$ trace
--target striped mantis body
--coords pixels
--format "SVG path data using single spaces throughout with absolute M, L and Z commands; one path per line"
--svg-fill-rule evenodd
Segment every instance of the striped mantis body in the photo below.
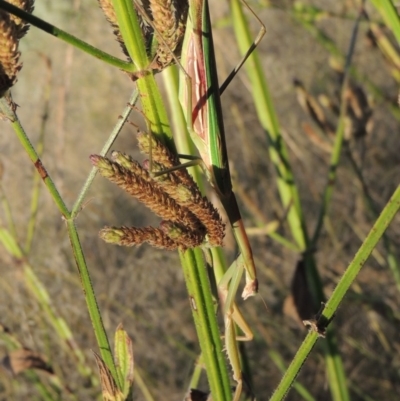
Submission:
M 258 285 L 253 255 L 240 213 L 235 195 L 232 190 L 220 98 L 220 89 L 218 83 L 209 12 L 207 0 L 189 0 L 189 11 L 181 59 L 180 99 L 191 137 L 200 154 L 203 167 L 208 179 L 216 191 L 227 214 L 241 254 L 228 270 L 218 284 L 220 301 L 223 308 L 225 331 L 225 346 L 228 357 L 233 370 L 233 377 L 237 384 L 233 401 L 239 401 L 242 389 L 242 377 L 237 340 L 250 341 L 253 337 L 252 333 L 235 303 L 234 299 L 243 271 L 246 271 L 246 284 L 241 297 L 245 299 L 257 293 Z M 259 34 L 252 47 L 233 73 L 228 78 L 229 82 L 264 35 L 265 27 L 257 17 L 262 27 Z M 237 337 L 234 322 L 243 330 L 244 336 Z M 227 83 L 223 84 L 221 92 L 226 88 Z

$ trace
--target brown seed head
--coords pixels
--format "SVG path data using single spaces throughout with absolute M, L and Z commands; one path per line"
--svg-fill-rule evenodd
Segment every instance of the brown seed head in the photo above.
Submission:
M 121 34 L 116 15 L 112 0 L 98 0 L 100 7 L 102 10 L 107 20 L 113 28 L 113 32 L 117 39 L 120 45 L 123 52 L 127 57 L 130 62 L 131 60 L 123 39 Z
M 220 246 L 222 245 L 225 232 L 225 226 L 220 216 L 218 211 L 207 198 L 201 195 L 198 186 L 189 188 L 179 182 L 173 174 L 164 174 L 155 178 L 167 194 L 181 206 L 191 211 L 199 220 L 204 226 L 208 235 L 208 241 L 210 246 Z
M 205 236 L 205 229 L 203 228 L 196 231 L 187 230 L 186 228 L 178 224 L 173 223 L 168 221 L 163 221 L 160 225 L 160 229 L 169 237 L 176 242 L 180 243 L 183 247 L 188 248 L 193 248 L 199 246 L 204 242 Z
M 122 226 L 124 227 L 106 227 L 99 232 L 100 238 L 109 243 L 125 246 L 129 246 L 140 245 L 146 242 L 155 247 L 162 249 L 173 250 L 180 249 L 184 250 L 184 247 L 170 238 L 161 230 L 156 228 L 150 227 L 139 228 Z
M 10 18 L 13 22 L 15 25 L 16 32 L 18 39 L 20 39 L 26 34 L 29 29 L 29 24 L 22 20 L 18 17 L 14 15 L 10 14 Z M 31 14 L 33 12 L 34 8 L 34 0 L 7 0 L 8 2 L 21 9 Z
M 150 68 L 157 70 L 161 70 L 174 62 L 173 54 L 180 58 L 181 49 L 185 32 L 186 22 L 188 10 L 188 2 L 184 0 L 149 0 L 149 7 L 151 11 L 155 34 L 158 36 L 158 47 Z
M 17 74 L 23 65 L 19 63 L 20 52 L 18 50 L 18 32 L 16 27 L 9 14 L 1 10 L 0 11 L 0 97 L 2 97 L 9 88 L 14 85 L 17 79 Z
M 152 178 L 149 173 L 147 169 L 142 166 L 128 155 L 124 153 L 117 151 L 113 151 L 111 155 L 112 160 L 128 170 L 132 173 L 140 176 L 144 180 L 149 182 L 153 182 Z
M 177 155 L 171 152 L 161 141 L 157 140 L 154 136 L 144 132 L 138 132 L 137 136 L 139 148 L 142 153 L 149 155 L 151 150 L 152 160 L 164 166 L 164 169 L 169 169 L 178 166 L 181 164 Z M 188 187 L 197 187 L 193 179 L 187 171 L 187 170 L 183 168 L 175 171 L 173 173 L 180 181 L 180 182 Z
M 166 220 L 170 220 L 182 224 L 192 230 L 197 230 L 201 225 L 197 218 L 187 209 L 181 207 L 161 189 L 157 183 L 142 178 L 142 175 L 148 174 L 144 168 L 141 174 L 134 173 L 128 170 L 117 163 L 97 155 L 92 155 L 90 158 L 92 162 L 99 170 L 100 174 L 116 184 L 143 203 L 156 214 Z
M 208 236 L 208 241 L 211 246 L 221 246 L 225 233 L 225 226 L 217 210 L 207 198 L 203 197 L 197 185 L 189 174 L 186 169 L 182 168 L 167 174 L 160 175 L 156 179 L 165 191 L 180 205 L 190 210 L 201 222 L 206 228 Z M 140 150 L 147 155 L 150 151 L 150 140 L 153 160 L 160 164 L 155 164 L 156 171 L 162 171 L 162 165 L 167 169 L 180 165 L 178 157 L 174 154 L 163 144 L 154 137 L 143 132 L 139 132 L 137 136 Z

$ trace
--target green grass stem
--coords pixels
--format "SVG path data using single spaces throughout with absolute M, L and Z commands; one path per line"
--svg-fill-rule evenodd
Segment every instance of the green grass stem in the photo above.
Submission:
M 104 362 L 107 366 L 119 388 L 121 389 L 122 385 L 119 380 L 112 353 L 107 335 L 104 326 L 92 284 L 89 272 L 74 221 L 70 219 L 66 221 L 72 249 L 81 280 L 90 317 L 94 330 L 101 356 Z
M 399 185 L 377 220 L 342 277 L 321 313 L 318 323 L 322 328 L 326 327 L 333 318 L 338 309 L 341 302 L 363 266 L 364 266 L 373 250 L 377 245 L 383 234 L 400 208 L 400 187 Z M 293 383 L 301 367 L 304 363 L 318 339 L 318 334 L 312 330 L 306 337 L 295 356 L 277 388 L 272 396 L 271 401 L 282 400 L 285 396 Z M 339 355 L 331 353 L 328 357 L 327 363 L 334 366 L 327 371 L 342 374 L 343 370 L 335 365 L 342 365 Z M 336 384 L 332 390 L 335 397 L 343 396 L 342 390 L 337 384 L 344 381 L 340 377 L 329 381 Z M 327 335 L 327 339 L 333 335 L 332 330 L 328 329 Z
M 366 262 L 372 251 L 374 249 L 392 220 L 400 208 L 400 186 L 398 186 L 391 198 L 381 213 L 379 217 L 357 253 L 342 277 L 324 308 L 320 317 L 328 320 L 332 319 L 338 308 L 340 303 L 361 269 Z
M 159 89 L 155 81 L 154 76 L 150 71 L 145 72 L 149 65 L 149 62 L 143 37 L 138 17 L 133 7 L 132 1 L 128 0 L 113 0 L 113 4 L 115 9 L 122 37 L 123 37 L 128 53 L 134 62 L 136 71 L 140 71 L 145 74 L 137 81 L 137 85 L 140 96 L 143 112 L 145 116 L 148 127 L 148 129 L 169 147 L 173 151 L 176 149 L 173 141 L 168 118 Z
M 90 316 L 94 329 L 101 355 L 104 361 L 107 365 L 117 383 L 118 383 L 116 371 L 109 344 L 95 296 L 90 277 L 80 243 L 78 234 L 70 213 L 55 185 L 38 156 L 36 151 L 22 127 L 18 118 L 6 98 L 1 98 L 0 103 L 1 111 L 7 116 L 17 136 L 46 186 L 53 199 L 64 218 L 67 223 L 68 231 L 77 266 L 79 271 Z
M 355 22 L 352 34 L 344 71 L 344 74 L 341 88 L 340 111 L 338 125 L 336 131 L 334 145 L 328 172 L 327 183 L 322 196 L 322 201 L 320 211 L 318 216 L 317 223 L 311 243 L 311 249 L 316 249 L 318 240 L 320 237 L 324 219 L 326 217 L 332 197 L 341 155 L 342 154 L 345 132 L 345 120 L 347 109 L 346 93 L 348 89 L 351 62 L 354 51 L 359 25 L 362 15 L 360 14 Z
M 66 218 L 70 218 L 70 213 L 58 191 L 53 181 L 43 165 L 38 154 L 30 141 L 17 116 L 7 99 L 4 97 L 0 99 L 0 110 L 7 118 L 10 122 L 21 144 L 25 150 L 45 184 L 54 201 L 62 215 Z
M 293 176 L 288 157 L 288 152 L 281 135 L 279 123 L 257 51 L 250 55 L 245 65 L 248 77 L 251 83 L 253 98 L 259 120 L 266 134 L 269 145 L 270 158 L 277 172 L 277 183 L 282 202 L 284 209 L 289 208 L 287 219 L 290 226 L 292 234 L 301 251 L 306 250 L 308 241 L 305 233 L 305 229 L 299 195 L 295 185 Z M 239 48 L 242 55 L 244 55 L 250 47 L 253 41 L 248 24 L 244 16 L 240 1 L 236 0 L 231 0 L 231 5 L 232 19 Z
M 391 0 L 369 0 L 374 6 L 380 14 L 385 23 L 385 25 L 391 29 L 398 43 L 400 44 L 400 23 L 399 16 L 394 4 Z
M 197 248 L 180 254 L 182 264 L 194 320 L 202 354 L 213 399 L 218 400 L 231 400 L 232 396 L 230 386 L 229 377 L 225 361 L 225 357 L 222 351 L 222 344 L 216 317 L 213 300 L 208 277 L 201 250 Z
M 119 59 L 102 51 L 95 47 L 56 27 L 33 15 L 28 13 L 21 9 L 3 0 L 0 0 L 0 8 L 18 17 L 43 31 L 48 33 L 94 57 L 108 64 L 128 72 L 134 72 L 134 65 L 125 61 Z

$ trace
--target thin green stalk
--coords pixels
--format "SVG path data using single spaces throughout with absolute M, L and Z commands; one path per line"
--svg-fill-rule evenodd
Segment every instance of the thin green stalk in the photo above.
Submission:
M 0 0 L 0 8 L 18 17 L 36 27 L 83 51 L 92 56 L 103 61 L 108 64 L 128 72 L 134 72 L 134 64 L 123 61 L 96 48 L 62 30 L 23 10 L 3 0 Z
M 195 362 L 194 368 L 193 371 L 188 388 L 188 392 L 191 389 L 198 388 L 200 379 L 201 378 L 201 374 L 203 370 L 203 366 L 204 362 L 203 361 L 202 354 L 200 353 Z
M 252 93 L 258 117 L 265 131 L 269 145 L 270 157 L 277 171 L 277 183 L 282 202 L 284 209 L 289 208 L 287 216 L 287 220 L 293 236 L 301 251 L 305 251 L 308 247 L 307 245 L 308 241 L 298 192 L 294 182 L 293 175 L 288 157 L 288 152 L 280 132 L 280 128 L 278 120 L 273 104 L 261 63 L 256 51 L 250 55 L 245 65 L 252 88 Z M 231 0 L 231 5 L 232 19 L 239 48 L 242 54 L 245 54 L 252 44 L 252 38 L 239 0 Z
M 360 270 L 366 262 L 372 251 L 376 246 L 394 217 L 400 208 L 400 186 L 398 186 L 391 198 L 379 216 L 370 232 L 352 261 L 339 282 L 321 314 L 321 317 L 327 321 L 333 318 L 344 296 L 357 276 Z
M 377 220 L 342 277 L 324 308 L 317 323 L 318 327 L 323 331 L 332 319 L 344 297 L 357 276 L 386 230 L 400 208 L 400 185 L 394 193 Z M 304 363 L 315 344 L 318 338 L 318 333 L 312 330 L 306 337 L 295 356 L 270 400 L 273 401 L 282 400 L 289 390 Z M 338 354 L 331 354 L 327 362 L 333 366 L 327 372 L 343 372 L 343 369 L 339 369 L 334 365 L 341 364 Z M 335 388 L 334 390 L 337 397 L 341 397 L 341 388 Z M 332 335 L 332 331 L 328 328 L 327 339 Z
M 153 73 L 146 73 L 137 81 L 137 85 L 141 100 L 142 107 L 149 130 L 168 146 L 171 150 L 175 151 L 175 146 L 173 141 L 167 114 L 162 99 L 159 89 L 155 81 Z M 113 0 L 113 4 L 115 9 L 119 26 L 126 48 L 138 71 L 146 71 L 149 65 L 149 62 L 139 21 L 131 0 Z
M 395 36 L 398 43 L 400 43 L 400 23 L 399 16 L 394 4 L 392 0 L 370 0 L 375 7 L 381 15 L 384 21 L 386 26 L 390 28 Z
M 104 157 L 110 149 L 120 132 L 128 118 L 132 110 L 132 106 L 134 106 L 137 100 L 138 96 L 138 91 L 135 89 L 132 94 L 127 106 L 124 110 L 121 116 L 118 120 L 110 135 L 99 154 Z M 93 167 L 80 192 L 72 208 L 71 217 L 73 220 L 81 210 L 82 204 L 89 189 L 95 177 L 97 172 L 97 168 Z
M 17 234 L 14 220 L 12 214 L 10 204 L 5 194 L 4 189 L 2 184 L 0 182 L 0 202 L 1 202 L 6 221 L 6 225 L 11 234 L 14 238 L 17 238 Z
M 346 92 L 347 92 L 351 62 L 354 51 L 359 25 L 362 16 L 361 12 L 354 25 L 344 71 L 344 73 L 341 90 L 341 96 L 339 120 L 335 136 L 335 140 L 328 173 L 327 182 L 322 198 L 322 202 L 317 221 L 317 223 L 311 243 L 311 249 L 315 249 L 322 230 L 323 222 L 328 210 L 333 193 L 334 188 L 334 184 L 336 180 L 337 172 L 344 141 L 345 120 L 347 109 Z
M 149 64 L 145 46 L 142 32 L 136 12 L 133 6 L 133 2 L 128 0 L 112 0 L 121 34 L 128 53 L 134 64 L 137 71 L 144 71 Z
M 70 219 L 66 221 L 69 236 L 74 254 L 74 256 L 79 272 L 91 321 L 93 326 L 102 359 L 107 366 L 117 384 L 118 388 L 122 388 L 122 382 L 120 384 L 111 349 L 103 323 L 91 281 L 90 275 L 87 266 L 74 221 Z
M 231 392 L 228 373 L 222 349 L 222 345 L 213 303 L 209 280 L 202 255 L 201 250 L 198 248 L 179 253 L 180 255 L 194 320 L 206 369 L 213 400 L 231 400 Z
M 69 210 L 68 210 L 55 185 L 38 156 L 37 152 L 29 140 L 9 102 L 3 97 L 0 101 L 0 106 L 1 110 L 8 118 L 16 134 L 41 177 L 55 202 L 67 223 L 68 231 L 75 258 L 81 278 L 87 304 L 88 304 L 89 312 L 94 329 L 101 355 L 104 361 L 107 365 L 117 383 L 118 383 L 116 371 L 109 344 L 95 297 L 89 274 L 84 257 L 77 232 Z
M 134 374 L 134 379 L 135 383 L 139 388 L 142 393 L 143 396 L 146 401 L 155 401 L 155 399 L 151 393 L 149 389 L 149 388 L 145 382 L 139 369 L 135 367 Z
M 0 110 L 9 120 L 17 136 L 28 155 L 46 186 L 53 199 L 61 213 L 66 218 L 70 218 L 70 213 L 59 193 L 54 183 L 42 163 L 35 149 L 31 143 L 22 126 L 21 125 L 19 120 L 8 100 L 4 97 L 0 99 Z
M 269 154 L 277 172 L 277 186 L 284 209 L 289 211 L 287 213 L 287 218 L 293 238 L 295 239 L 299 252 L 303 252 L 307 250 L 309 241 L 305 224 L 299 196 L 288 157 L 288 152 L 283 138 L 281 134 L 278 120 L 266 80 L 257 51 L 255 51 L 250 56 L 244 66 L 247 72 L 252 87 L 251 91 L 256 109 L 258 118 L 266 134 L 269 147 Z M 232 19 L 238 44 L 241 54 L 245 54 L 252 44 L 252 37 L 239 0 L 231 0 L 231 5 Z M 315 305 L 319 305 L 323 298 L 322 287 L 311 255 L 307 252 L 308 270 L 311 282 L 310 289 L 314 292 L 313 296 Z

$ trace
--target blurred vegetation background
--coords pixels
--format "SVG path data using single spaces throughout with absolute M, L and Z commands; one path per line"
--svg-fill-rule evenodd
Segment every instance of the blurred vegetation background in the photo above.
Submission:
M 149 247 L 125 248 L 104 244 L 96 234 L 105 225 L 148 225 L 156 222 L 152 214 L 111 183 L 97 176 L 84 208 L 76 220 L 106 329 L 111 336 L 121 321 L 133 340 L 135 363 L 155 399 L 183 399 L 199 351 L 178 255 Z M 32 27 L 20 45 L 24 66 L 12 91 L 18 114 L 33 144 L 39 144 L 43 133 L 44 151 L 42 160 L 68 205 L 72 204 L 91 168 L 88 155 L 99 152 L 128 100 L 133 88 L 131 81 L 121 72 Z M 288 235 L 284 212 L 278 199 L 274 169 L 269 160 L 265 135 L 256 117 L 245 73 L 241 71 L 222 97 L 229 154 L 243 215 L 250 234 L 258 269 L 261 295 L 269 306 L 267 310 L 259 296 L 239 304 L 255 335 L 255 340 L 245 345 L 257 400 L 267 399 L 281 378 L 282 372 L 273 361 L 278 354 L 289 364 L 305 333 L 290 296 L 301 291 L 301 283 L 292 280 L 301 256 L 269 238 L 262 230 L 268 222 L 280 220 L 280 235 Z M 288 148 L 309 228 L 315 226 L 327 172 L 333 138 L 321 134 L 312 118 L 301 106 L 298 98 L 326 101 L 337 104 L 340 82 L 334 57 L 347 51 L 359 5 L 358 1 L 305 1 L 301 3 L 319 10 L 318 18 L 306 23 L 295 11 L 294 1 L 250 1 L 250 5 L 267 26 L 267 34 L 258 48 Z M 326 296 L 330 294 L 376 218 L 366 200 L 366 189 L 378 211 L 385 205 L 400 179 L 400 114 L 397 108 L 399 67 L 385 57 L 375 41 L 383 35 L 395 43 L 388 29 L 382 23 L 373 34 L 370 22 L 382 22 L 367 2 L 370 21 L 361 22 L 353 59 L 358 78 L 352 78 L 353 92 L 362 94 L 369 104 L 360 106 L 367 114 L 362 129 L 351 131 L 341 159 L 331 208 L 315 253 Z M 388 267 L 385 250 L 380 245 L 368 261 L 335 317 L 338 346 L 343 359 L 353 400 L 395 399 L 400 390 L 399 290 Z M 95 341 L 64 223 L 46 190 L 42 186 L 36 226 L 29 262 L 51 296 L 51 302 L 72 329 L 78 346 L 86 356 L 87 364 L 95 371 Z M 63 399 L 87 400 L 98 397 L 100 388 L 92 385 L 77 371 L 74 358 L 51 328 L 45 314 L 26 288 L 20 267 L 4 248 L 0 248 L 0 322 L 21 344 L 45 356 L 64 386 Z M 104 17 L 95 0 L 53 1 L 43 0 L 35 3 L 35 14 L 101 49 L 122 57 L 120 50 Z M 25 242 L 33 178 L 36 172 L 8 124 L 0 122 L 0 159 L 3 169 L 1 184 L 3 192 L 9 201 L 21 244 Z M 227 2 L 210 0 L 219 75 L 222 82 L 240 58 L 230 24 Z M 317 400 L 330 399 L 321 349 L 319 343 L 304 366 L 298 380 Z M 3 366 L 0 376 L 0 400 L 41 399 L 28 377 L 22 374 L 14 377 Z M 127 123 L 113 147 L 141 160 L 135 138 L 136 127 Z M 399 258 L 400 227 L 398 218 L 388 231 L 393 254 Z M 228 232 L 225 246 L 231 261 L 235 256 L 234 242 Z M 324 113 L 335 131 L 337 119 L 332 108 Z M 143 127 L 143 118 L 137 111 L 129 119 L 135 124 Z M 305 399 L 296 390 L 292 390 L 287 400 Z M 355 173 L 354 162 L 360 167 L 364 182 Z M 256 20 L 249 19 L 254 33 L 259 29 Z M 135 400 L 146 399 L 137 387 Z M 0 225 L 6 225 L 4 213 L 0 211 Z M 0 357 L 8 352 L 0 341 Z

